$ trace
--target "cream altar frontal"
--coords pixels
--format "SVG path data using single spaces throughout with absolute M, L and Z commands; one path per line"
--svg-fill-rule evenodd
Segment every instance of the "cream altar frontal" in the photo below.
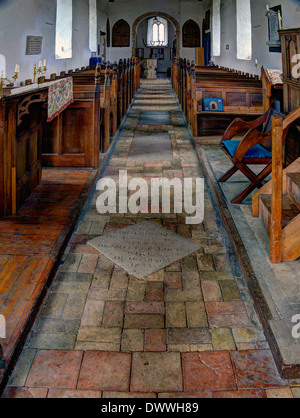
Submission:
M 155 59 L 148 59 L 144 61 L 145 71 L 145 78 L 150 79 L 157 79 L 156 68 L 157 70 L 157 60 Z

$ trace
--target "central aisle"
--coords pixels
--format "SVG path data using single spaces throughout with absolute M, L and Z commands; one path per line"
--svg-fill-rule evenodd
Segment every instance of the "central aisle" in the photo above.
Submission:
M 186 225 L 183 215 L 99 215 L 95 206 L 99 191 L 91 196 L 71 239 L 58 272 L 32 330 L 6 391 L 6 397 L 206 397 L 262 397 L 279 395 L 292 396 L 287 383 L 280 378 L 247 289 L 208 191 L 205 191 L 205 216 L 203 224 L 194 226 Z M 103 176 L 117 179 L 121 170 L 127 170 L 129 178 L 171 178 L 202 177 L 200 166 L 181 112 L 168 80 L 143 81 Z M 128 274 L 87 244 L 88 240 L 137 223 L 149 219 L 157 224 L 193 241 L 201 247 L 199 251 L 142 280 Z

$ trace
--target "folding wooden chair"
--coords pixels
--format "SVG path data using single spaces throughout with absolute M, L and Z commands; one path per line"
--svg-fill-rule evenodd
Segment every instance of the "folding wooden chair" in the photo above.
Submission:
M 220 144 L 221 148 L 234 165 L 230 170 L 219 179 L 219 182 L 226 182 L 234 174 L 238 171 L 242 172 L 251 182 L 245 189 L 233 199 L 231 203 L 239 204 L 256 188 L 261 188 L 265 179 L 272 171 L 272 115 L 278 115 L 285 119 L 285 115 L 271 109 L 253 122 L 246 122 L 239 118 L 233 121 L 225 133 Z M 261 172 L 257 175 L 248 167 L 251 165 L 265 165 Z M 246 131 L 248 131 L 241 141 L 237 140 L 232 140 L 235 136 Z M 290 122 L 284 131 L 283 143 L 285 141 L 291 122 Z

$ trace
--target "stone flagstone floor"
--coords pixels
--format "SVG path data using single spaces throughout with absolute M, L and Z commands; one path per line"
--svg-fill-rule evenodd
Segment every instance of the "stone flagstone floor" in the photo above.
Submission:
M 98 191 L 91 196 L 68 246 L 59 269 L 8 385 L 4 397 L 33 397 L 37 398 L 82 397 L 110 398 L 117 397 L 139 397 L 144 398 L 167 397 L 214 398 L 231 397 L 299 397 L 300 382 L 288 382 L 280 378 L 247 289 L 208 190 L 206 188 L 205 203 L 205 219 L 202 225 L 190 226 L 185 224 L 184 215 L 99 215 L 95 207 Z M 104 175 L 118 179 L 119 170 L 127 169 L 129 178 L 142 177 L 150 181 L 152 177 L 182 178 L 203 176 L 180 110 L 168 80 L 143 81 Z M 88 241 L 98 236 L 145 220 L 146 218 L 186 238 L 190 238 L 201 247 L 199 251 L 141 281 L 127 273 L 88 245 Z M 169 134 L 172 146 L 173 161 L 127 161 L 133 139 L 136 134 Z M 142 111 L 169 111 L 171 125 L 138 125 Z

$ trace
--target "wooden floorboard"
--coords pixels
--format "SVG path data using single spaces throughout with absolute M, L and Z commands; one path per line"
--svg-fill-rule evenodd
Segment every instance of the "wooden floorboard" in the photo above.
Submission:
M 5 315 L 7 328 L 7 339 L 0 340 L 3 349 L 5 364 L 4 368 L 0 370 L 0 388 L 5 384 L 18 352 L 24 340 L 53 275 L 68 239 L 74 227 L 85 202 L 98 175 L 97 171 L 81 169 L 45 169 L 43 173 L 42 183 L 26 201 L 17 215 L 0 220 L 0 314 Z

